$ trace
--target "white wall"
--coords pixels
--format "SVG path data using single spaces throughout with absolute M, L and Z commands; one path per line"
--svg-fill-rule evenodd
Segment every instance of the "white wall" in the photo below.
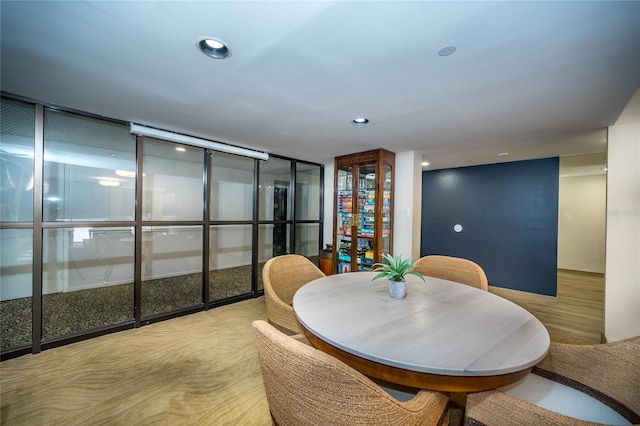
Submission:
M 611 342 L 640 334 L 640 89 L 635 94 L 615 124 L 609 128 L 608 141 L 607 215 L 606 269 L 605 280 L 605 336 Z
M 421 157 L 412 151 L 396 153 L 395 162 L 394 212 L 393 247 L 393 255 L 401 254 L 405 257 L 411 256 L 414 261 L 420 257 L 421 202 L 422 194 L 421 184 L 422 180 Z
M 558 268 L 590 272 L 605 273 L 605 232 L 606 192 L 606 174 L 593 174 L 591 175 L 567 176 L 561 176 L 559 183 L 558 252 Z M 560 161 L 562 170 L 562 157 Z

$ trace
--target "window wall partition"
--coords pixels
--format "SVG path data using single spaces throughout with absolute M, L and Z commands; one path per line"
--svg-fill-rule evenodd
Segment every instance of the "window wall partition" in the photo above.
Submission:
M 179 145 L 146 137 L 143 142 L 143 152 L 141 254 L 141 306 L 143 319 L 162 313 L 202 304 L 203 214 L 203 167 L 204 149 Z
M 1 344 L 3 349 L 10 346 L 18 347 L 32 344 L 33 269 L 33 225 L 35 126 L 35 107 L 30 104 L 9 99 L 1 101 L 0 126 L 0 223 L 7 226 L 0 227 L 0 322 Z
M 295 252 L 310 258 L 318 266 L 318 257 L 319 253 L 318 249 L 321 245 L 320 237 L 321 233 L 320 228 L 320 207 L 318 204 L 321 198 L 320 194 L 322 186 L 322 178 L 320 168 L 315 165 L 298 162 L 295 165 L 295 195 L 296 193 L 295 212 L 296 224 L 295 231 Z
M 265 161 L 133 135 L 126 123 L 47 107 L 2 96 L 0 155 L 1 188 L 0 195 L 0 302 L 2 359 L 153 322 L 262 295 L 261 267 L 268 258 L 295 251 L 317 262 L 322 232 L 322 202 L 323 166 L 275 156 Z
M 42 339 L 45 340 L 96 328 L 133 320 L 133 296 L 134 268 L 133 231 L 135 208 L 135 180 L 127 171 L 135 170 L 136 164 L 135 138 L 127 132 L 127 126 L 50 109 L 44 109 L 44 160 L 42 189 Z
M 273 257 L 291 252 L 290 246 L 291 238 L 291 229 L 290 225 L 292 216 L 291 193 L 291 183 L 292 167 L 291 162 L 272 157 L 260 165 L 258 206 L 259 218 L 258 247 L 258 283 L 259 289 L 263 289 L 262 270 L 265 262 Z
M 255 198 L 254 194 L 256 161 L 250 158 L 217 152 L 213 152 L 209 158 L 211 174 L 209 211 L 210 221 L 209 256 L 209 301 L 216 301 L 252 293 L 253 270 Z

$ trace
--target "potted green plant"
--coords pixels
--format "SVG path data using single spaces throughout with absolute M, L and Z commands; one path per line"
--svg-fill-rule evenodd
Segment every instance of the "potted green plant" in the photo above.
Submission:
M 379 273 L 371 280 L 375 280 L 381 278 L 387 278 L 390 298 L 401 299 L 405 297 L 406 291 L 406 281 L 405 277 L 408 273 L 420 277 L 424 282 L 424 277 L 419 273 L 415 271 L 415 265 L 411 263 L 411 258 L 403 259 L 401 254 L 397 256 L 393 256 L 390 254 L 383 254 L 384 263 L 375 263 L 373 271 Z

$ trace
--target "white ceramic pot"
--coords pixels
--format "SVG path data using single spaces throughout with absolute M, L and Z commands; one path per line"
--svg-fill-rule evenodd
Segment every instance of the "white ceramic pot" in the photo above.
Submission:
M 401 299 L 405 297 L 406 291 L 406 281 L 399 281 L 388 280 L 388 284 L 389 294 L 391 298 L 397 299 Z

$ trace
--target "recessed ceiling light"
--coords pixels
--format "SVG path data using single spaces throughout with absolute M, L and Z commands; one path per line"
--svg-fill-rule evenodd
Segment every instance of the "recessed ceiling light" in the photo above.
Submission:
M 224 44 L 217 40 L 210 39 L 203 40 L 203 41 L 206 45 L 206 46 L 212 49 L 222 49 L 224 46 Z
M 441 56 L 448 56 L 452 54 L 456 51 L 456 46 L 450 45 L 445 45 L 447 46 L 443 46 L 442 48 L 438 50 L 438 55 Z
M 426 161 L 424 161 L 420 164 L 424 167 L 431 165 L 430 164 L 430 163 Z
M 187 150 L 183 147 L 176 147 L 175 150 L 180 152 L 184 152 Z
M 224 42 L 218 39 L 210 37 L 203 37 L 198 39 L 196 43 L 198 48 L 206 55 L 213 58 L 218 59 L 225 59 L 231 56 L 231 51 Z
M 504 156 L 508 156 L 510 154 L 507 152 L 500 152 L 502 153 L 498 153 L 497 156 L 500 157 Z
M 359 118 L 353 119 L 351 123 L 354 125 L 364 125 L 368 123 L 370 121 L 366 118 L 363 117 Z

